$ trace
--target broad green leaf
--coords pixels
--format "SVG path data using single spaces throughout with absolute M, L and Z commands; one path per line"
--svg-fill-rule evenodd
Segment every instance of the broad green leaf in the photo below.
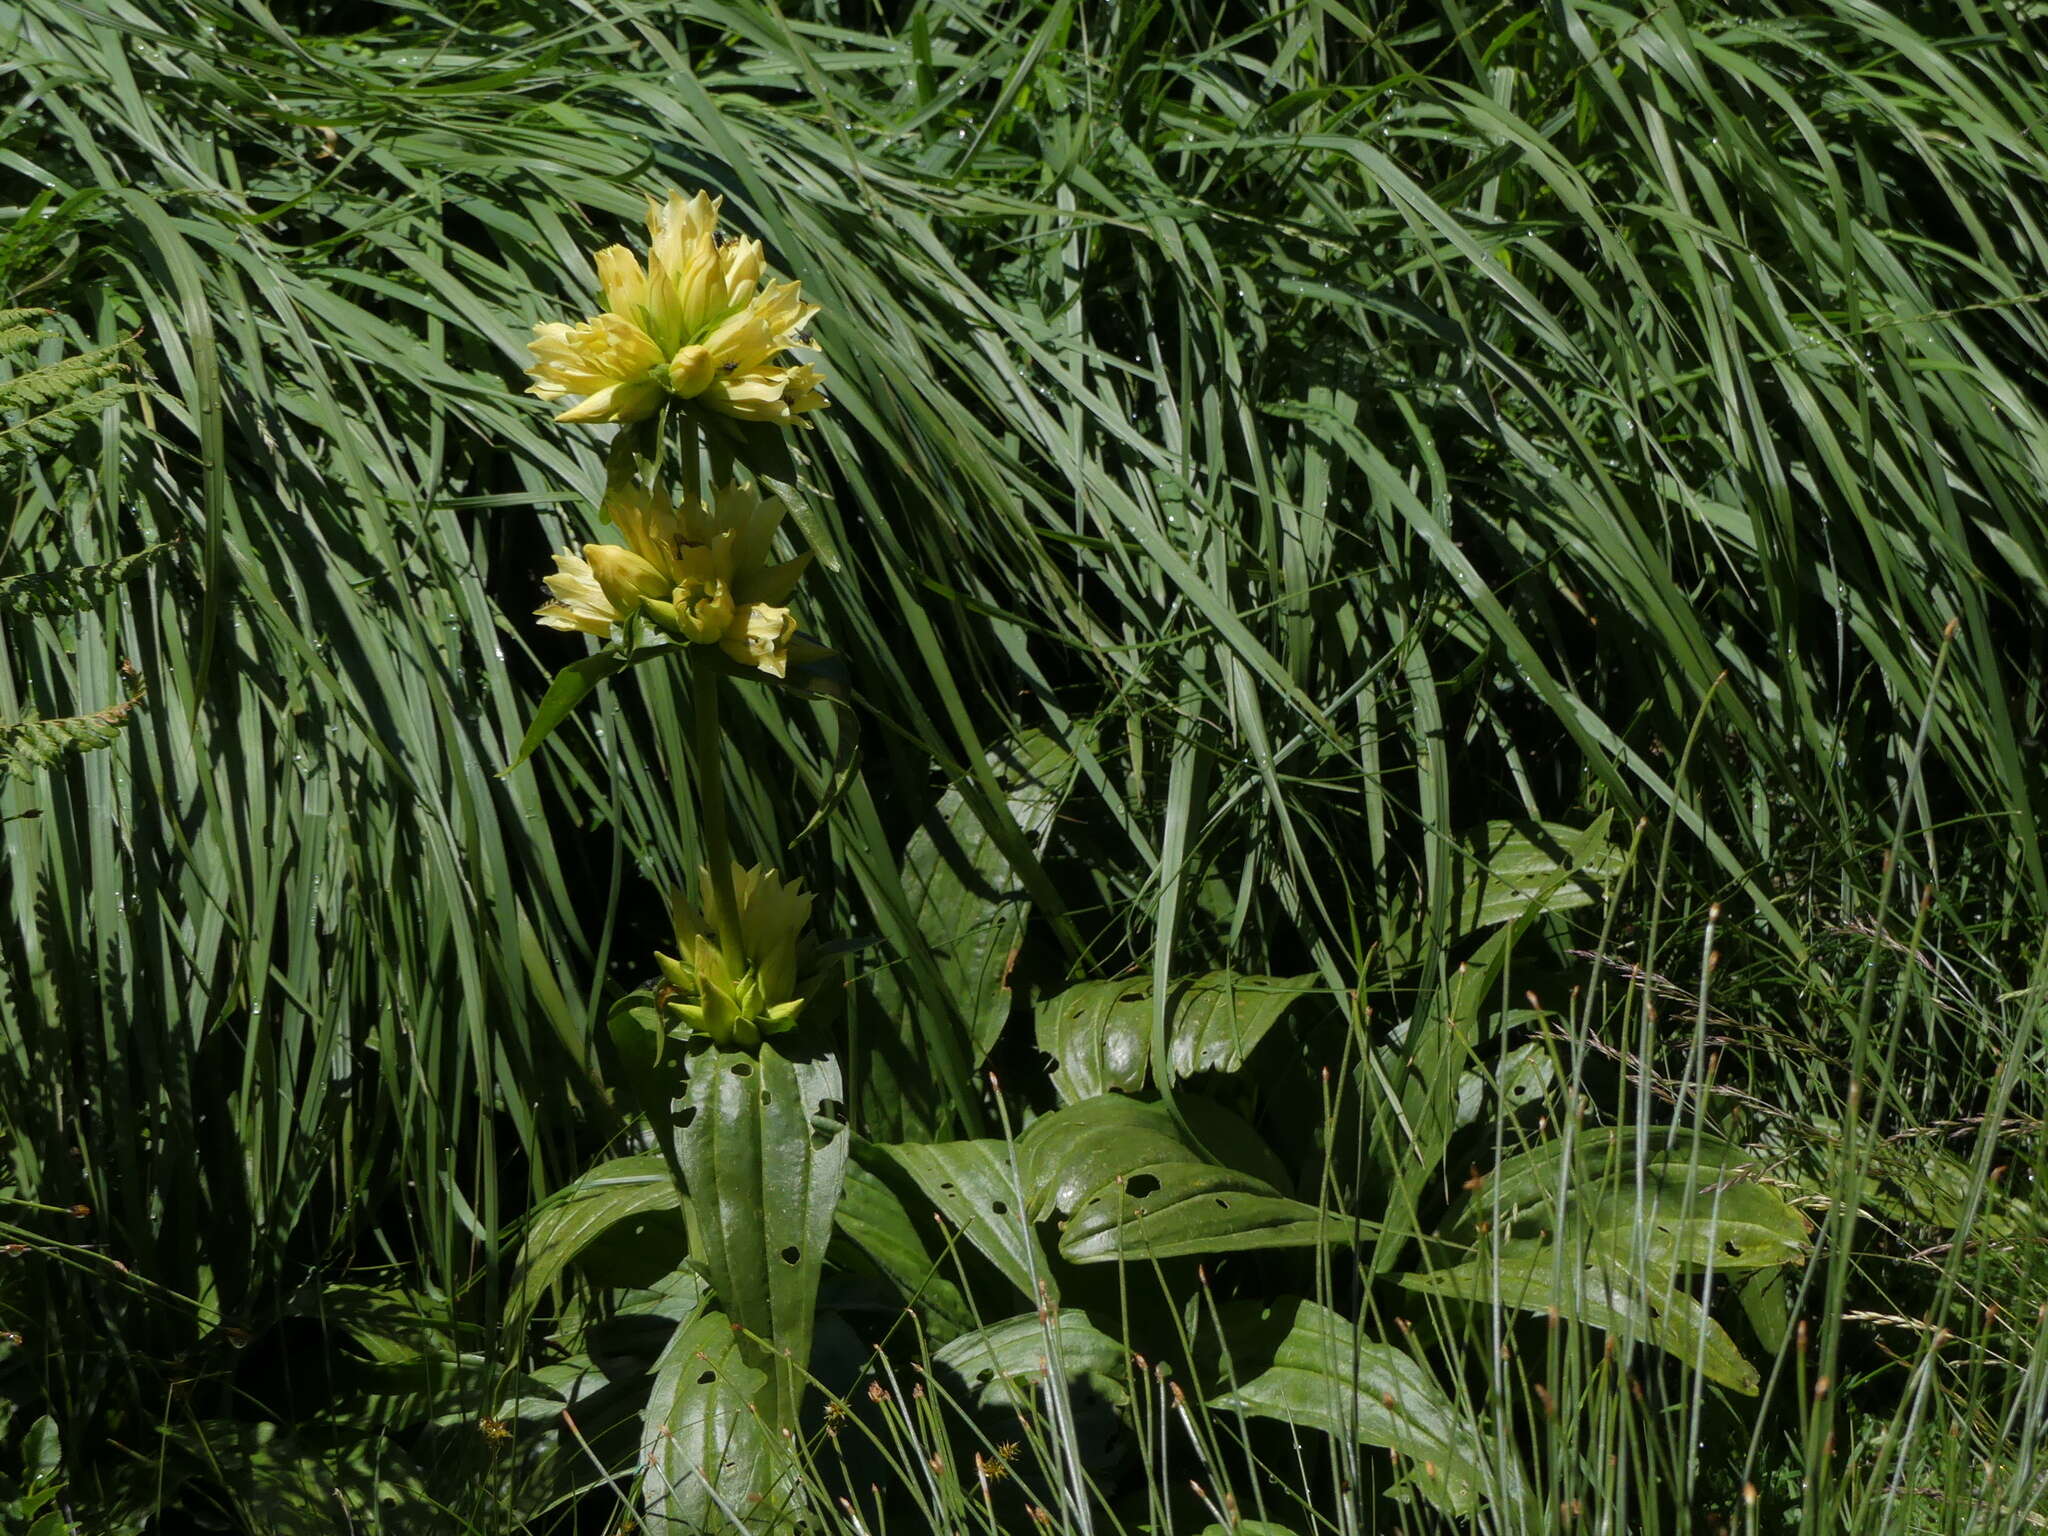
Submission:
M 1452 932 L 1460 935 L 1536 913 L 1565 911 L 1594 905 L 1626 865 L 1626 854 L 1608 839 L 1613 812 L 1605 812 L 1588 828 L 1578 829 L 1557 824 L 1522 821 L 1492 821 L 1463 850 L 1463 865 L 1470 871 L 1455 899 L 1451 920 Z
M 768 1373 L 752 1360 L 753 1351 L 742 1343 L 740 1325 L 722 1312 L 708 1311 L 677 1330 L 660 1360 L 642 1419 L 640 1505 L 645 1529 L 667 1536 L 694 1536 L 709 1530 L 767 1532 L 785 1527 L 797 1498 L 796 1473 L 761 1409 L 772 1394 Z
M 1397 1452 L 1415 1490 L 1451 1514 L 1468 1515 L 1489 1501 L 1497 1506 L 1520 1500 L 1523 1484 L 1518 1466 L 1498 1466 L 1497 1449 L 1455 1405 L 1427 1370 L 1402 1350 L 1360 1337 L 1356 1326 L 1315 1301 L 1287 1298 L 1269 1302 L 1233 1302 L 1219 1309 L 1218 1328 L 1204 1356 L 1219 1388 L 1207 1399 L 1209 1407 L 1269 1417 Z
M 1128 1094 L 1142 1090 L 1149 1070 L 1151 984 L 1146 978 L 1132 977 L 1121 980 L 1081 982 L 1036 1006 L 1034 1024 L 1037 1047 L 1053 1058 L 1053 1080 L 1063 1103 L 1072 1104 L 1112 1092 Z
M 1058 1301 L 1058 1286 L 1030 1221 L 1008 1145 L 997 1139 L 929 1143 L 875 1144 L 871 1152 L 891 1161 L 914 1181 L 940 1217 L 957 1229 L 1003 1273 L 1027 1300 Z
M 1508 1051 L 1499 1062 L 1461 1074 L 1458 1084 L 1454 1125 L 1461 1130 L 1477 1121 L 1491 1098 L 1504 1112 L 1522 1111 L 1541 1101 L 1557 1079 L 1557 1067 L 1551 1046 L 1540 1040 Z M 1512 1016 L 1502 1020 L 1502 1028 L 1511 1028 L 1517 1021 Z
M 1018 1167 L 1033 1221 L 1073 1212 L 1087 1196 L 1117 1176 L 1151 1163 L 1204 1160 L 1252 1175 L 1276 1186 L 1287 1176 L 1269 1148 L 1241 1118 L 1195 1095 L 1182 1095 L 1176 1105 L 1201 1144 L 1189 1146 L 1180 1127 L 1164 1104 L 1108 1093 L 1060 1108 L 1038 1118 L 1016 1139 Z
M 1110 1182 L 1084 1199 L 1066 1225 L 1058 1245 L 1062 1258 L 1081 1263 L 1207 1255 L 1222 1252 L 1353 1244 L 1377 1229 L 1374 1225 L 1279 1195 L 1270 1185 L 1250 1175 L 1192 1160 L 1148 1164 Z
M 2048 1225 L 2031 1202 L 2015 1198 L 2003 1184 L 1980 1181 L 1971 1163 L 1942 1148 L 1927 1145 L 1924 1140 L 1880 1143 L 1870 1154 L 1875 1176 L 1864 1184 L 1862 1203 L 1893 1218 L 1947 1232 L 1959 1231 L 1966 1216 L 1973 1212 L 1971 1231 L 1976 1238 L 2002 1244 L 2032 1245 L 2048 1234 Z
M 1016 1139 L 1017 1166 L 1033 1221 L 1073 1212 L 1089 1194 L 1119 1175 L 1150 1163 L 1192 1158 L 1171 1115 L 1163 1105 L 1118 1094 L 1105 1094 L 1063 1107 L 1037 1119 Z
M 921 1226 L 887 1182 L 855 1161 L 850 1164 L 835 1219 L 838 1230 L 854 1243 L 897 1289 L 906 1304 L 921 1314 L 926 1336 L 941 1343 L 975 1327 L 973 1311 L 950 1276 L 951 1265 L 933 1251 L 936 1235 L 928 1221 Z
M 588 1171 L 537 1211 L 529 1224 L 507 1308 L 514 1320 L 526 1315 L 558 1280 L 565 1269 L 595 1243 L 626 1223 L 641 1231 L 648 1216 L 679 1211 L 682 1199 L 662 1158 L 656 1154 L 639 1154 L 605 1162 Z M 652 1234 L 642 1232 L 643 1239 L 652 1240 Z
M 606 1019 L 606 1028 L 619 1058 L 619 1085 L 625 1097 L 653 1120 L 666 1115 L 673 1101 L 684 1093 L 686 1058 L 665 1024 L 651 994 L 637 991 L 619 1000 Z
M 1589 1264 L 1540 1239 L 1518 1239 L 1501 1243 L 1497 1257 L 1489 1247 L 1458 1267 L 1400 1276 L 1401 1285 L 1418 1293 L 1557 1316 L 1665 1350 L 1712 1381 L 1748 1395 L 1758 1392 L 1759 1374 L 1697 1300 L 1673 1283 L 1636 1277 L 1619 1262 L 1603 1257 Z
M 1697 1211 L 1711 1202 L 1713 1189 L 1752 1181 L 1761 1170 L 1758 1156 L 1716 1138 L 1680 1133 L 1674 1143 L 1664 1130 L 1641 1132 L 1629 1128 L 1595 1127 L 1579 1130 L 1573 1138 L 1555 1137 L 1506 1159 L 1461 1198 L 1440 1228 L 1441 1235 L 1460 1244 L 1474 1242 L 1482 1229 L 1532 1222 L 1555 1229 L 1557 1200 L 1585 1201 L 1593 1191 L 1634 1190 L 1639 1170 L 1656 1208 L 1674 1209 L 1689 1197 Z
M 912 835 L 903 859 L 902 886 L 917 926 L 966 1025 L 978 1063 L 993 1046 L 1012 1010 L 1008 978 L 1031 906 L 1005 855 L 959 787 L 949 789 Z M 990 755 L 990 765 L 1005 789 L 1011 815 L 1026 840 L 1041 841 L 1073 775 L 1073 754 L 1045 732 L 1029 731 Z
M 978 1407 L 1004 1406 L 1029 1410 L 1037 1405 L 1037 1385 L 1055 1374 L 1069 1380 L 1086 1377 L 1114 1403 L 1127 1400 L 1127 1355 L 1120 1344 L 1097 1328 L 1082 1312 L 1056 1308 L 1048 1314 L 1028 1313 L 960 1335 L 933 1355 L 934 1362 L 957 1372 L 970 1384 Z
M 688 1192 L 692 1258 L 702 1265 L 718 1303 L 735 1323 L 772 1352 L 777 1401 L 763 1406 L 781 1424 L 793 1424 L 801 1399 L 815 1318 L 816 1298 L 847 1161 L 849 1136 L 822 1117 L 845 1096 L 839 1066 L 832 1056 L 785 1054 L 786 1042 L 764 1041 L 757 1053 L 717 1048 L 700 1039 L 689 1048 L 687 1088 L 676 1109 L 675 1144 Z
M 1079 982 L 1038 1006 L 1035 1022 L 1037 1046 L 1055 1059 L 1054 1080 L 1063 1102 L 1071 1104 L 1109 1092 L 1137 1092 L 1143 1088 L 1151 1068 L 1152 983 L 1149 978 L 1134 977 L 1122 980 Z M 1176 1081 L 1200 1071 L 1235 1072 L 1291 1006 L 1319 990 L 1322 981 L 1314 975 L 1289 978 L 1247 976 L 1221 970 L 1177 983 L 1169 1000 L 1168 1033 L 1171 1075 Z
M 431 1530 L 443 1518 L 409 1454 L 377 1428 L 302 1426 L 289 1430 L 273 1423 L 206 1420 L 175 1432 L 213 1470 L 246 1527 L 272 1536 L 324 1536 L 353 1527 Z
M 1806 1251 L 1807 1222 L 1779 1190 L 1752 1182 L 1719 1183 L 1705 1187 L 1686 1170 L 1666 1171 L 1645 1179 L 1639 1190 L 1634 1181 L 1616 1177 L 1577 1191 L 1575 1203 L 1567 1205 L 1573 1229 L 1584 1231 L 1597 1251 L 1657 1275 L 1679 1268 L 1731 1271 L 1772 1268 L 1801 1261 Z

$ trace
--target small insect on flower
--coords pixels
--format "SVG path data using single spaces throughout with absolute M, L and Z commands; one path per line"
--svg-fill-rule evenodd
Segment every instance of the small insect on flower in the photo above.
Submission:
M 819 308 L 802 300 L 799 282 L 767 283 L 762 242 L 744 237 L 721 239 L 717 226 L 722 201 L 700 191 L 688 200 L 673 191 L 665 204 L 648 199 L 649 249 L 645 265 L 624 245 L 609 246 L 594 257 L 606 310 L 577 324 L 550 322 L 535 325 L 531 393 L 547 401 L 582 397 L 557 417 L 564 422 L 634 421 L 652 414 L 670 401 L 689 402 L 730 417 L 791 425 L 826 403 L 815 367 L 781 360 L 790 349 L 811 347 L 806 327 Z

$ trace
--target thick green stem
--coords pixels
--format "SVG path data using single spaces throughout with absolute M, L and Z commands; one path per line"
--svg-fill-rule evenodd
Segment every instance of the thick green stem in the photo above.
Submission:
M 707 906 L 707 917 L 717 930 L 721 955 L 733 976 L 741 974 L 743 963 L 739 942 L 738 914 L 732 875 L 733 867 L 724 795 L 719 700 L 720 677 L 708 649 L 692 648 L 694 739 L 700 823 L 709 888 L 699 896 Z

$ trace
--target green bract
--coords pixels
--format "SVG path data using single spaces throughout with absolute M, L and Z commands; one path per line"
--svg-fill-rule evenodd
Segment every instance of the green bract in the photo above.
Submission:
M 784 882 L 773 869 L 734 866 L 732 873 L 734 919 L 730 924 L 710 919 L 680 896 L 672 902 L 679 955 L 656 954 L 669 988 L 662 998 L 663 1015 L 722 1046 L 750 1047 L 793 1026 L 823 978 L 809 966 L 813 946 L 804 931 L 813 901 L 796 880 Z M 711 875 L 704 871 L 700 887 L 711 889 Z

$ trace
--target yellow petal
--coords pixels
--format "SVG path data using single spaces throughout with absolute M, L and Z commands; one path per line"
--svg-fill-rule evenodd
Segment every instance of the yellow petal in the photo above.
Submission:
M 708 644 L 721 641 L 734 623 L 736 609 L 729 582 L 721 566 L 718 549 L 696 545 L 682 545 L 677 554 L 678 583 L 672 595 L 683 631 L 692 642 Z
M 595 263 L 607 310 L 631 317 L 645 304 L 646 276 L 639 261 L 630 249 L 622 245 L 614 245 L 597 253 Z
M 681 398 L 692 398 L 701 393 L 714 380 L 717 364 L 713 353 L 703 345 L 688 345 L 677 352 L 669 367 L 669 387 L 674 394 Z
M 685 334 L 693 335 L 704 328 L 724 306 L 725 287 L 717 249 L 708 231 L 687 250 L 687 265 L 676 275 L 678 302 Z
M 663 393 L 659 385 L 649 379 L 609 385 L 589 395 L 578 405 L 560 413 L 555 419 L 562 422 L 636 421 L 652 414 L 661 404 Z
M 601 506 L 602 515 L 622 531 L 625 546 L 657 566 L 666 566 L 672 558 L 679 531 L 676 510 L 663 491 L 644 489 L 636 484 L 620 483 L 608 488 Z
M 585 544 L 581 552 L 596 582 L 615 611 L 623 615 L 648 598 L 668 598 L 670 583 L 665 572 L 634 552 L 616 545 Z
M 753 604 L 738 610 L 731 626 L 719 643 L 723 652 L 738 664 L 754 667 L 779 679 L 786 675 L 789 642 L 796 632 L 795 619 L 788 609 L 764 604 Z

